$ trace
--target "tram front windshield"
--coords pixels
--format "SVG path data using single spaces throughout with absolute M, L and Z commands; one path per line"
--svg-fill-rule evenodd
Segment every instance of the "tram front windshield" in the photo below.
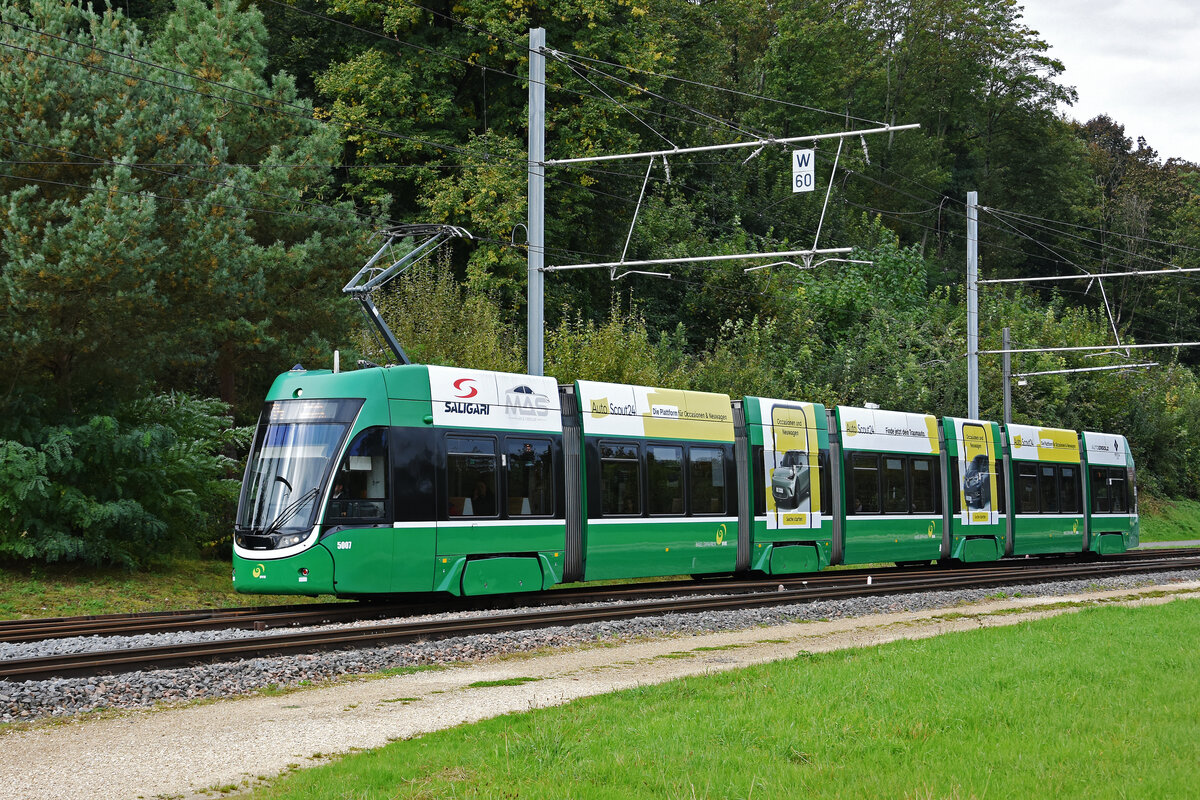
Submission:
M 362 400 L 288 400 L 267 403 L 260 420 L 249 460 L 238 511 L 237 526 L 239 530 L 264 535 L 308 530 L 312 526 L 330 472 L 352 422 L 362 404 Z

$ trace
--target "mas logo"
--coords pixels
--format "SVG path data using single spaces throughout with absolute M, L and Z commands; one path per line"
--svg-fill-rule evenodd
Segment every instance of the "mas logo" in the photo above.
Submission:
M 252 576 L 255 578 L 266 578 L 265 571 L 265 565 L 261 563 L 257 563 L 252 570 Z
M 543 418 L 548 416 L 551 405 L 549 398 L 536 392 L 530 387 L 526 385 L 519 385 L 509 389 L 505 395 L 505 411 L 509 416 Z
M 716 541 L 718 545 L 723 544 L 724 539 L 727 533 L 727 527 L 725 524 L 721 524 L 718 528 L 716 534 Z

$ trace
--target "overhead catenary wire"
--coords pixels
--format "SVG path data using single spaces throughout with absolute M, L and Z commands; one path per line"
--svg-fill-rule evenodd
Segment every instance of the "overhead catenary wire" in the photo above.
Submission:
M 144 190 L 135 191 L 115 188 L 110 188 L 105 191 L 123 195 L 141 197 L 173 203 L 208 206 L 210 207 L 308 219 L 321 222 L 343 222 L 347 221 L 331 217 L 319 217 L 307 214 L 254 207 L 194 198 L 179 198 L 160 195 Z M 0 172 L 0 179 L 9 179 L 22 182 L 30 182 L 89 190 L 95 190 L 95 186 L 71 182 L 16 175 Z M 476 236 L 474 240 L 481 243 L 496 245 L 512 249 L 523 250 L 528 249 L 525 245 L 499 239 Z M 577 256 L 602 256 L 603 254 L 560 248 L 547 247 L 547 253 Z
M 476 151 L 469 151 L 463 148 L 454 148 L 451 146 L 436 142 L 430 142 L 426 141 L 430 146 L 447 150 L 456 150 L 459 152 L 467 152 L 473 155 L 480 155 L 485 158 L 489 157 L 492 154 L 483 153 Z M 414 169 L 431 168 L 447 168 L 458 169 L 475 168 L 471 165 L 460 166 L 430 165 L 424 166 L 418 165 L 414 166 L 404 165 L 388 165 L 397 168 L 410 168 Z M 602 192 L 590 186 L 583 186 L 582 189 L 586 191 L 626 202 L 633 202 L 632 200 L 616 195 Z M 525 164 L 517 162 L 511 162 L 504 161 L 503 166 L 515 169 L 525 168 Z M 344 165 L 340 166 L 332 166 L 329 168 L 345 169 L 368 168 L 370 165 Z M 692 82 L 672 76 L 657 76 L 670 80 L 679 80 L 683 82 L 697 83 L 699 82 Z M 229 102 L 228 98 L 216 97 L 212 95 L 207 95 L 201 91 L 196 93 L 223 101 Z M 485 68 L 485 65 L 458 60 L 462 63 L 475 67 Z M 511 77 L 520 77 L 515 76 L 511 73 L 505 73 L 487 65 L 486 68 L 493 71 L 500 72 Z M 196 76 L 186 73 L 180 73 L 194 80 L 201 80 Z M 315 122 L 322 122 L 323 120 L 306 116 L 305 119 L 310 119 Z M 423 141 L 412 137 L 407 137 L 397 134 L 401 138 L 406 138 L 416 141 Z M 592 60 L 598 63 L 605 63 L 594 59 L 587 59 L 584 57 L 579 57 L 584 60 Z M 491 36 L 490 32 L 479 30 L 480 33 Z M 399 41 L 392 37 L 383 37 L 391 41 Z M 146 80 L 138 76 L 134 76 L 134 80 Z M 425 10 L 434 14 L 439 13 L 427 8 Z M 419 8 L 425 8 L 414 3 L 409 4 Z M 275 98 L 270 98 L 271 102 L 280 102 Z M 226 86 L 226 88 L 237 90 L 237 87 L 232 87 Z M 507 41 L 515 42 L 518 40 L 508 39 L 504 39 Z M 618 64 L 613 66 L 624 68 L 623 65 Z M 721 89 L 721 87 L 713 87 L 709 86 L 709 88 Z M 332 124 L 344 125 L 344 123 L 339 123 L 335 122 Z M 494 163 L 493 166 L 502 166 L 498 163 Z M 763 98 L 775 102 L 772 98 Z M 186 176 L 190 179 L 197 179 L 190 176 Z M 400 41 L 401 44 L 411 44 Z M 821 111 L 821 109 L 812 109 L 816 111 Z M 449 58 L 455 58 L 452 56 L 445 56 Z M 71 44 L 79 44 L 76 41 Z M 570 185 L 574 186 L 577 184 L 571 183 Z M 138 168 L 131 165 L 129 165 L 133 168 Z M 428 47 L 423 49 L 428 51 Z M 439 53 L 441 56 L 446 54 Z M 698 84 L 702 86 L 707 84 Z M 182 87 L 173 87 L 177 89 Z M 418 45 L 418 49 L 422 49 Z M 628 68 L 635 70 L 635 68 Z M 275 109 L 268 109 L 273 111 Z M 237 165 L 230 165 L 231 167 Z M 452 17 L 447 18 L 454 19 Z
M 1167 343 L 1145 343 L 1112 345 L 1047 347 L 998 349 L 992 350 L 980 350 L 978 354 L 994 354 L 1001 355 L 1006 353 L 1012 354 L 1068 352 L 1109 351 L 1116 349 L 1123 350 L 1198 347 L 1200 342 L 1171 342 Z
M 921 224 L 905 217 L 926 214 L 938 209 L 941 205 L 918 212 L 900 212 L 868 206 L 843 198 L 841 202 L 859 209 L 894 219 L 909 226 L 924 230 L 939 236 L 956 235 L 953 231 Z M 1007 221 L 1001 220 L 1002 224 L 990 223 L 980 218 L 980 226 L 1009 235 L 1014 235 L 1045 248 L 1050 247 L 1036 237 L 1022 231 Z M 1058 247 L 1055 251 L 1059 258 L 1046 260 L 1078 267 L 1065 253 L 1078 260 L 1096 258 L 1095 254 L 1075 248 Z M 848 171 L 856 177 L 865 179 L 884 188 L 889 188 L 910 199 L 925 201 L 924 199 L 860 172 Z M 991 240 L 987 245 L 988 249 L 1030 256 L 1027 249 L 1011 247 Z M 1115 248 L 1116 252 L 1132 259 L 1155 264 L 1167 263 L 1150 257 Z M 1098 277 L 1117 277 L 1118 273 L 1096 271 L 1079 277 L 1090 281 Z M 998 283 L 1021 283 L 1024 279 L 979 280 L 980 285 Z M 955 210 L 948 210 L 948 214 L 959 220 L 965 219 L 965 214 Z M 1061 277 L 1039 278 L 1036 280 L 1075 280 L 1074 275 Z M 1100 249 L 1115 249 L 1110 245 L 1098 242 L 1090 242 Z M 1179 275 L 1180 279 L 1192 281 L 1198 279 L 1187 273 Z M 1179 269 L 1163 270 L 1163 275 L 1185 272 Z M 959 202 L 947 195 L 943 200 Z M 1158 274 L 1153 271 L 1147 274 Z
M 751 147 L 757 147 L 764 144 L 781 145 L 803 142 L 810 142 L 870 134 L 915 129 L 921 128 L 919 123 L 894 126 L 887 126 L 879 128 L 810 135 L 795 137 L 761 139 L 745 142 L 739 142 L 633 153 L 601 155 L 563 159 L 549 159 L 543 162 L 547 166 L 559 166 L 572 164 L 657 157 Z
M 569 65 L 567 66 L 583 80 L 601 92 L 607 99 L 615 105 L 672 147 L 673 149 L 678 150 L 678 147 L 667 137 L 639 117 L 623 104 L 613 98 L 605 92 L 587 77 Z M 553 54 L 553 50 L 547 51 Z
M 832 116 L 857 122 L 878 125 L 886 125 L 883 121 L 859 117 L 840 112 L 814 107 L 757 94 L 715 85 L 625 65 L 592 57 L 563 52 L 564 54 L 573 59 L 601 64 L 662 79 L 768 102 L 779 105 Z
M 1195 247 L 1173 242 L 1148 238 L 1079 224 L 1066 222 L 1059 220 L 1053 220 L 1025 213 L 1002 209 L 988 208 L 989 211 L 1036 222 L 1050 223 L 1083 230 L 1110 235 L 1121 238 L 1166 246 L 1190 252 L 1200 252 L 1200 247 Z
M 1175 276 L 1200 272 L 1200 268 L 1174 268 L 1155 270 L 1139 270 L 1119 272 L 1100 272 L 1092 274 L 1057 276 L 1033 276 L 1027 277 L 979 280 L 978 284 L 999 284 L 1074 281 L 1078 280 L 1101 281 L 1105 279 L 1140 276 L 1164 277 Z
M 1006 220 L 1017 220 L 1036 228 L 1070 239 L 1094 245 L 1102 251 L 1111 251 L 1119 256 L 1171 267 L 1172 263 L 1150 256 L 1102 242 L 1097 242 L 1079 235 L 1058 230 L 1030 221 L 1018 215 L 1011 214 L 1005 211 L 981 206 L 980 210 L 997 216 Z M 1121 233 L 1109 232 L 1115 238 L 1125 238 Z
M 1109 371 L 1122 371 L 1147 368 L 1160 366 L 1159 362 L 1138 362 L 1132 363 L 1093 367 L 1070 368 L 1054 370 L 1047 370 L 1031 372 L 1012 373 L 1012 377 L 1021 378 L 1057 374 L 1064 374 Z
M 599 268 L 654 266 L 692 262 L 699 263 L 736 260 L 746 260 L 758 258 L 778 258 L 849 253 L 854 248 L 833 248 L 798 250 L 768 253 L 754 253 L 732 254 L 626 261 L 550 266 L 543 268 L 548 272 Z
M 707 112 L 619 78 L 601 70 L 589 67 L 589 72 L 594 72 L 620 85 L 651 97 L 677 106 L 719 124 L 745 136 L 761 139 L 769 135 L 766 131 L 749 130 L 728 120 L 711 114 Z M 567 59 L 567 55 L 555 50 L 548 51 L 574 71 Z

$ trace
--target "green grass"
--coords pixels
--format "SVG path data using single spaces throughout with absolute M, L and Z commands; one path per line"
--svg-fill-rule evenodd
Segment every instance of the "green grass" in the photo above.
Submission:
M 514 678 L 484 681 L 480 681 L 469 684 L 469 688 L 481 688 L 498 687 L 519 686 L 528 683 L 543 680 L 539 677 L 522 676 Z
M 309 598 L 236 594 L 232 587 L 230 563 L 226 560 L 178 559 L 144 572 L 131 572 L 115 569 L 98 569 L 72 565 L 47 565 L 19 568 L 0 568 L 0 619 L 91 615 L 98 614 L 301 603 L 309 602 Z M 327 596 L 313 602 L 329 602 L 335 598 Z
M 1165 500 L 1142 495 L 1139 501 L 1140 527 L 1140 540 L 1146 542 L 1180 541 L 1185 540 L 1200 540 L 1200 501 L 1190 500 Z
M 1179 601 L 1154 608 L 1105 607 L 1017 625 L 826 654 L 805 654 L 788 661 L 630 690 L 442 731 L 283 777 L 247 796 L 259 800 L 369 800 L 390 798 L 728 798 L 857 797 L 922 798 L 1193 797 L 1200 782 L 1200 715 L 1195 714 L 1195 698 L 1200 691 L 1200 602 Z

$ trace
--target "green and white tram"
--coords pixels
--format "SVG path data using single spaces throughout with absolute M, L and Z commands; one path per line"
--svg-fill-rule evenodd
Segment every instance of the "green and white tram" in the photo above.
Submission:
M 794 574 L 840 565 L 882 562 L 977 561 L 1044 553 L 1117 553 L 1139 544 L 1134 464 L 1125 437 L 919 414 L 771 399 L 585 381 L 561 387 L 552 378 L 406 363 L 344 372 L 293 370 L 277 378 L 266 399 L 246 468 L 234 536 L 233 575 L 238 592 L 348 596 L 427 594 L 479 595 L 543 590 L 562 582 L 675 575 Z

